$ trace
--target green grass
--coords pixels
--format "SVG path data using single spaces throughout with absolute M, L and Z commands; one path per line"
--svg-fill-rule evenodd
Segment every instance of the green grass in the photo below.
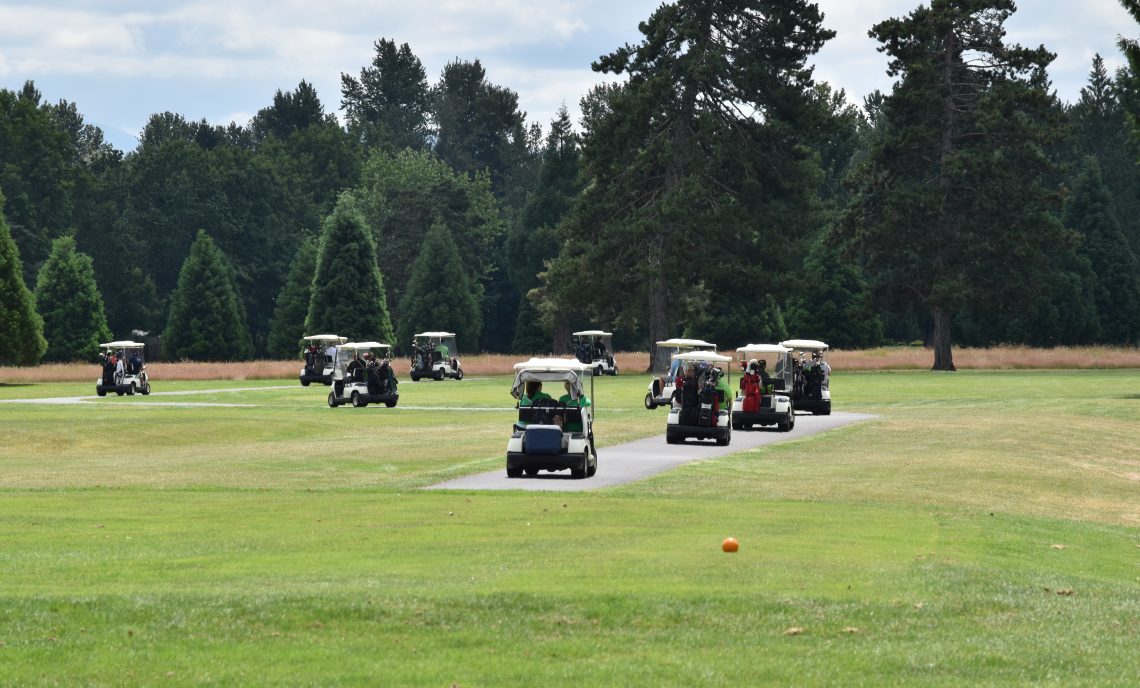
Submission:
M 328 409 L 320 387 L 99 400 L 73 405 L 0 404 L 0 685 L 461 685 L 1134 685 L 1140 668 L 1140 371 L 836 374 L 836 409 L 875 413 L 879 419 L 826 434 L 687 466 L 636 484 L 585 494 L 423 492 L 415 488 L 461 474 L 501 468 L 510 411 L 445 409 L 507 407 L 506 378 L 402 386 L 398 408 Z M 665 412 L 640 408 L 646 378 L 634 376 L 598 380 L 599 445 L 662 432 Z M 0 387 L 0 399 L 90 395 L 89 386 Z M 275 387 L 290 383 L 155 383 L 156 391 Z M 741 552 L 727 556 L 718 546 L 728 534 L 741 540 Z M 177 407 L 173 402 L 253 404 L 245 407 Z

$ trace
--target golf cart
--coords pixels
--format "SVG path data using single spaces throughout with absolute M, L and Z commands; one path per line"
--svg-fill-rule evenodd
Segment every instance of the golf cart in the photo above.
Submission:
M 97 396 L 104 397 L 109 391 L 119 395 L 133 395 L 137 392 L 147 396 L 151 391 L 143 357 L 145 344 L 127 340 L 98 344 L 105 353 L 100 355 L 103 360 L 101 377 L 97 381 L 96 390 Z
M 572 343 L 576 358 L 584 364 L 590 366 L 595 376 L 599 376 L 603 374 L 618 375 L 618 369 L 612 354 L 612 333 L 599 330 L 585 330 L 572 333 L 573 338 Z
M 667 422 L 666 441 L 670 444 L 682 443 L 686 438 L 715 439 L 717 446 L 727 446 L 731 439 L 731 429 L 728 409 L 731 397 L 729 389 L 730 376 L 726 379 L 727 365 L 722 369 L 716 365 L 731 363 L 732 359 L 714 352 L 692 350 L 672 355 L 672 361 L 681 363 L 682 375 L 680 388 L 675 391 Z
M 829 347 L 826 343 L 817 340 L 791 339 L 780 343 L 793 350 L 793 355 L 800 354 L 795 360 L 795 375 L 792 391 L 792 401 L 797 410 L 809 411 L 817 415 L 831 415 L 831 400 L 829 388 L 830 368 L 825 359 L 825 355 Z M 810 356 L 810 360 L 805 360 L 805 356 Z
M 682 363 L 673 359 L 667 374 L 659 377 L 654 377 L 649 384 L 648 391 L 644 401 L 645 408 L 651 410 L 659 406 L 670 406 L 677 379 L 679 377 Z M 702 340 L 677 338 L 657 342 L 657 347 L 669 349 L 671 355 L 690 351 L 700 351 L 715 352 L 717 346 Z
M 782 345 L 764 344 L 750 344 L 737 349 L 739 362 L 743 372 L 741 389 L 732 404 L 732 428 L 737 429 L 749 429 L 755 425 L 776 425 L 779 431 L 786 432 L 795 427 L 795 410 L 789 395 L 793 380 L 793 367 L 792 350 Z M 761 383 L 762 377 L 757 372 L 760 361 L 764 361 L 770 382 L 767 386 Z M 767 369 L 767 361 L 775 363 L 772 369 Z M 756 362 L 754 371 L 752 361 Z
M 365 407 L 372 403 L 382 403 L 390 408 L 396 406 L 399 396 L 397 392 L 397 381 L 391 363 L 391 347 L 387 344 L 370 341 L 342 343 L 337 349 L 333 373 L 332 389 L 328 396 L 328 405 L 333 408 L 348 403 L 355 407 Z
M 454 333 L 444 332 L 424 332 L 413 335 L 410 376 L 413 382 L 417 382 L 422 378 L 428 378 L 439 381 L 449 377 L 460 381 L 463 377 L 463 372 L 458 359 L 454 357 L 457 347 Z
M 336 354 L 336 347 L 348 341 L 345 337 L 329 334 L 321 334 L 303 337 L 305 344 L 302 351 L 305 364 L 300 373 L 299 379 L 302 386 L 308 386 L 312 382 L 319 382 L 326 385 L 332 385 L 333 372 Z
M 593 380 L 590 367 L 575 359 L 533 358 L 526 362 L 516 364 L 511 393 L 517 400 L 518 418 L 507 446 L 506 469 L 508 477 L 535 476 L 540 470 L 557 471 L 569 469 L 572 478 L 579 479 L 593 476 L 597 469 L 597 454 L 595 449 L 592 424 L 593 418 Z M 559 401 L 540 391 L 543 385 L 566 389 L 566 393 Z M 588 376 L 590 380 L 590 396 L 586 397 L 583 382 Z

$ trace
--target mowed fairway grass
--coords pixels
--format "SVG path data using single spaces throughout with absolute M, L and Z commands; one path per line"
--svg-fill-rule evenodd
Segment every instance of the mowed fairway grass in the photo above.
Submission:
M 835 373 L 835 410 L 876 414 L 875 421 L 682 468 L 631 485 L 586 493 L 488 493 L 424 491 L 419 488 L 460 475 L 500 469 L 512 415 L 506 377 L 402 385 L 398 408 L 327 408 L 324 387 L 302 388 L 293 381 L 189 382 L 154 380 L 155 396 L 81 400 L 94 385 L 0 386 L 0 399 L 54 399 L 56 403 L 0 403 L 0 685 L 734 686 L 751 685 L 991 685 L 1136 686 L 1140 676 L 1140 371 L 1081 371 Z M 643 409 L 646 375 L 597 380 L 599 472 L 606 471 L 604 446 L 664 432 L 665 412 Z M 729 535 L 741 541 L 740 552 L 725 555 L 719 545 Z

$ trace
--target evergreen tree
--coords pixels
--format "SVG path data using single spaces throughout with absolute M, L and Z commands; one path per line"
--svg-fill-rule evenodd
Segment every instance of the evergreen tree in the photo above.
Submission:
M 1128 113 L 1136 136 L 1140 139 L 1140 84 L 1136 83 L 1140 80 L 1140 41 L 1122 36 L 1118 36 L 1118 46 L 1128 61 L 1129 68 L 1126 72 L 1126 78 L 1129 82 L 1129 90 L 1133 93 L 1129 103 Z M 1135 21 L 1140 22 L 1140 0 L 1120 0 L 1121 5 L 1128 11 Z
M 99 352 L 99 343 L 109 341 L 112 337 L 107 322 L 102 298 L 97 286 L 91 257 L 77 251 L 75 239 L 69 237 L 61 237 L 53 242 L 52 250 L 38 276 L 35 294 L 37 307 L 43 318 L 44 334 L 48 344 L 43 359 L 50 361 L 95 361 Z
M 27 288 L 22 275 L 23 268 L 18 249 L 10 233 L 4 214 L 5 198 L 0 191 L 0 338 L 4 343 L 0 356 L 0 364 L 7 365 L 29 366 L 38 363 L 47 347 L 43 334 L 43 320 L 37 311 L 33 295 Z
M 955 314 L 973 304 L 988 302 L 1025 303 L 1033 296 L 1032 286 L 1053 270 L 1056 256 L 1072 238 L 1056 217 L 1060 199 L 1055 183 L 1048 182 L 1055 169 L 1042 150 L 1060 139 L 1062 131 L 1045 70 L 1053 56 L 1042 47 L 1031 49 L 1004 45 L 1004 23 L 1015 9 L 1012 0 L 934 0 L 901 19 L 890 19 L 872 27 L 871 34 L 891 57 L 888 74 L 901 78 L 883 103 L 881 116 L 886 121 L 854 176 L 855 194 L 836 233 L 875 276 L 881 293 L 897 298 L 896 309 L 926 308 L 933 321 L 934 370 L 953 370 L 952 325 Z
M 472 178 L 451 169 L 448 165 L 426 152 L 404 151 L 396 154 L 375 153 L 365 164 L 360 187 L 354 196 L 369 225 L 373 228 L 378 250 L 377 259 L 387 287 L 389 311 L 397 321 L 404 318 L 399 308 L 410 276 L 410 267 L 420 252 L 431 225 L 441 220 L 446 225 L 457 245 L 477 303 L 482 309 L 486 286 L 493 277 L 497 267 L 495 254 L 505 232 L 505 224 L 485 173 Z
M 743 266 L 763 264 L 772 286 L 774 276 L 790 270 L 798 249 L 791 243 L 815 230 L 819 222 L 818 190 L 824 178 L 806 145 L 827 117 L 814 92 L 809 59 L 834 33 L 823 28 L 818 5 L 804 0 L 680 0 L 662 5 L 640 27 L 644 40 L 601 57 L 593 66 L 596 71 L 629 76 L 624 86 L 598 88 L 583 102 L 584 130 L 582 164 L 589 183 L 563 228 L 567 245 L 545 273 L 544 292 L 565 310 L 577 308 L 646 323 L 650 342 L 671 337 L 686 314 L 681 308 L 697 289 L 726 294 Z M 665 355 L 652 347 L 653 368 L 663 368 Z M 727 308 L 732 299 L 712 299 L 707 308 Z M 590 290 L 566 288 L 567 277 L 574 284 L 591 284 Z M 782 250 L 762 254 L 761 247 L 780 245 Z
M 1093 156 L 1098 160 L 1104 183 L 1112 196 L 1114 214 L 1128 240 L 1133 253 L 1140 253 L 1140 164 L 1140 140 L 1133 136 L 1123 101 L 1130 79 L 1123 69 L 1119 79 L 1115 83 L 1110 77 L 1100 54 L 1094 56 L 1088 83 L 1081 91 L 1079 101 L 1067 109 L 1073 129 L 1071 152 L 1067 160 L 1073 170 L 1080 170 L 1085 156 Z
M 511 350 L 523 352 L 546 351 L 549 347 L 550 337 L 548 328 L 544 327 L 538 311 L 530 301 L 528 293 L 539 286 L 538 274 L 544 270 L 546 262 L 558 256 L 560 243 L 555 229 L 571 209 L 581 187 L 579 172 L 580 150 L 579 137 L 573 130 L 568 111 L 563 105 L 551 125 L 542 155 L 542 162 L 535 191 L 530 197 L 508 240 L 506 249 L 511 278 L 520 297 Z
M 227 258 L 204 230 L 200 230 L 179 273 L 177 285 L 171 296 L 170 312 L 164 339 L 164 348 L 172 359 L 185 359 L 199 361 L 220 361 L 247 360 L 253 356 L 253 348 L 233 269 Z
M 435 222 L 424 239 L 421 251 L 414 262 L 407 290 L 400 304 L 401 317 L 398 334 L 400 343 L 411 342 L 414 333 L 422 331 L 453 331 L 460 342 L 478 342 L 482 324 L 480 312 L 462 262 L 457 245 L 444 222 Z
M 358 80 L 347 74 L 341 74 L 342 94 L 342 105 L 347 117 L 349 128 L 365 144 L 395 152 L 407 148 L 419 150 L 427 146 L 430 132 L 428 124 L 431 108 L 426 73 L 419 59 L 412 52 L 407 43 L 397 47 L 394 41 L 380 38 L 375 44 L 375 55 L 370 66 L 362 69 Z
M 883 324 L 881 318 L 870 303 L 870 291 L 861 270 L 857 265 L 843 261 L 832 248 L 821 242 L 816 244 L 805 260 L 801 293 L 789 300 L 786 318 L 789 331 L 793 336 L 823 340 L 833 348 L 848 349 L 866 348 L 881 345 L 883 338 Z
M 359 341 L 377 341 L 394 345 L 394 333 L 388 310 L 384 279 L 376 260 L 376 245 L 353 196 L 344 192 L 323 225 L 312 286 L 312 295 L 304 328 L 309 333 L 333 333 Z
M 283 359 L 294 358 L 299 350 L 301 339 L 305 336 L 304 325 L 312 294 L 313 278 L 316 270 L 317 242 L 311 239 L 306 239 L 302 243 L 291 265 L 285 284 L 277 298 L 273 319 L 270 326 L 268 344 L 268 353 L 274 357 Z
M 1093 277 L 1093 296 L 1101 328 L 1101 335 L 1106 343 L 1133 345 L 1140 344 L 1140 267 L 1113 213 L 1111 196 L 1103 180 L 1097 158 L 1087 157 L 1072 188 L 1072 196 L 1065 213 L 1065 225 L 1083 235 L 1079 253 L 1089 261 Z

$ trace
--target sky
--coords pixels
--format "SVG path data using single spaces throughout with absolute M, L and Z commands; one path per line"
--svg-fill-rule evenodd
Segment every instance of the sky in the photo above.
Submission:
M 111 143 L 124 152 L 135 149 L 138 133 L 152 113 L 175 112 L 191 120 L 245 124 L 259 110 L 271 104 L 276 90 L 291 91 L 304 79 L 314 86 L 327 111 L 340 111 L 340 74 L 356 75 L 372 61 L 375 40 L 386 38 L 408 44 L 423 63 L 431 84 L 449 61 L 480 59 L 491 82 L 517 91 L 528 120 L 546 127 L 563 103 L 577 120 L 579 99 L 594 85 L 612 77 L 591 72 L 590 62 L 622 45 L 639 41 L 638 25 L 660 5 L 660 0 L 356 0 L 170 0 L 163 2 L 130 2 L 122 0 L 0 0 L 0 88 L 15 90 L 31 79 L 48 102 L 74 102 L 87 123 L 99 126 Z M 1140 36 L 1140 29 L 1116 0 L 1019 0 L 1017 11 L 1006 24 L 1008 40 L 1033 48 L 1041 44 L 1058 55 L 1049 72 L 1060 99 L 1074 102 L 1087 79 L 1093 55 L 1100 52 L 1111 71 L 1124 63 L 1116 46 L 1117 35 Z M 889 91 L 892 82 L 885 72 L 886 60 L 866 31 L 885 18 L 905 16 L 919 4 L 917 0 L 819 0 L 825 26 L 838 32 L 814 59 L 816 79 L 844 89 L 854 104 L 874 89 Z

